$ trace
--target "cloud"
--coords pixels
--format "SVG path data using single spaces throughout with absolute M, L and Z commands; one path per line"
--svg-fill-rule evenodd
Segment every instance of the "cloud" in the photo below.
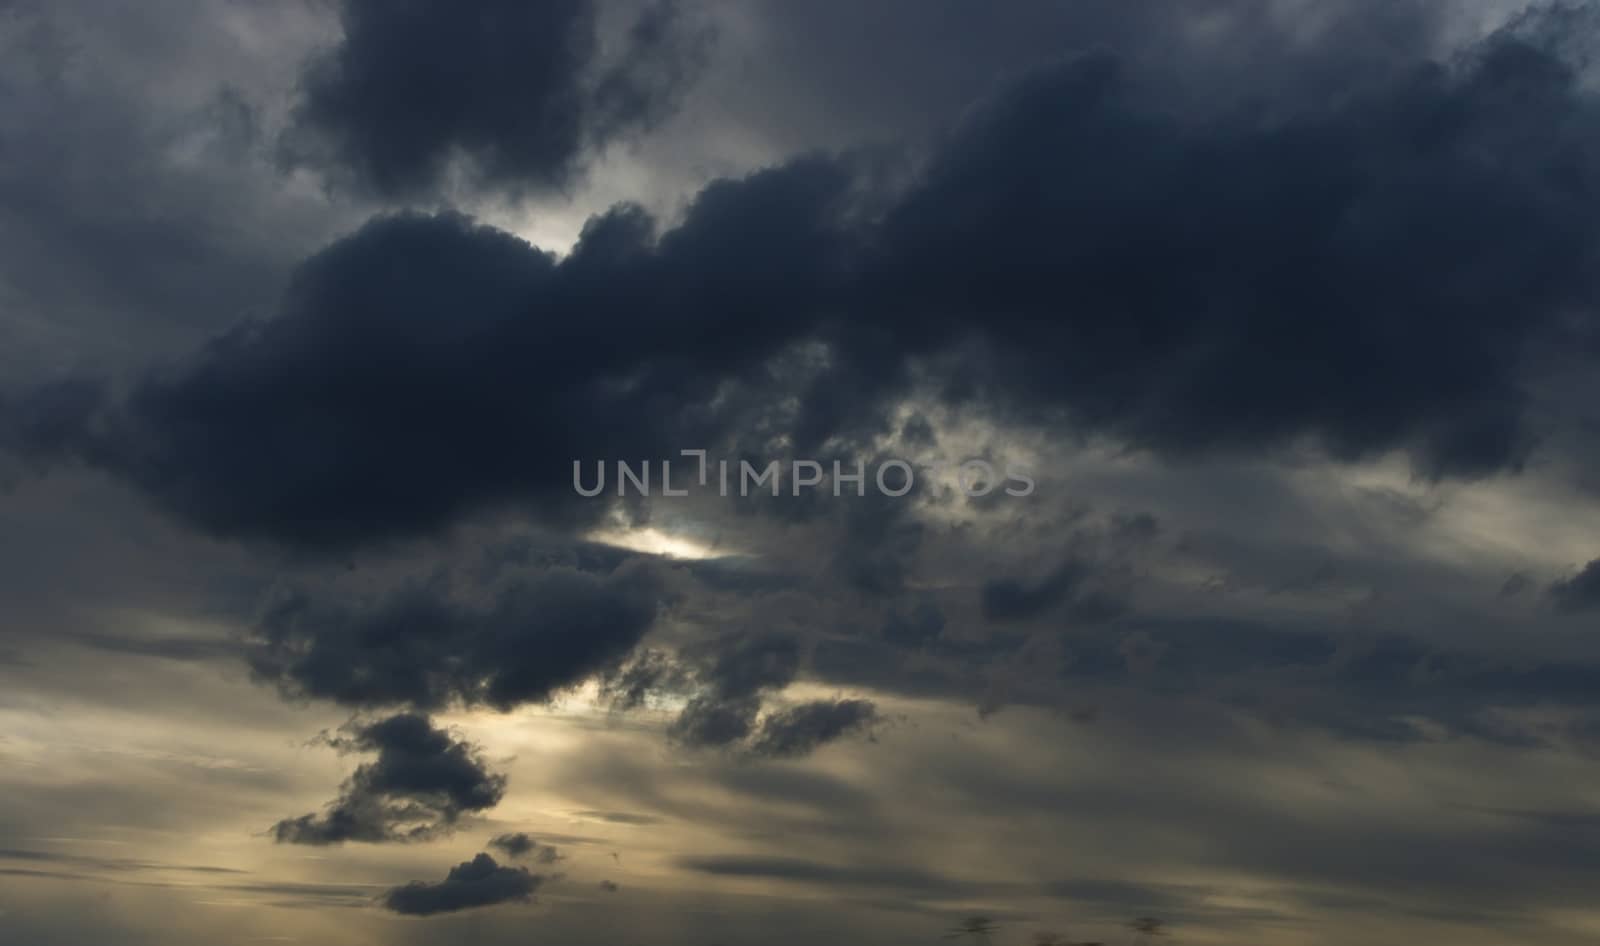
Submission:
M 382 898 L 383 906 L 396 913 L 412 916 L 427 916 L 512 902 L 527 902 L 545 879 L 520 867 L 501 866 L 488 854 L 480 853 L 471 860 L 450 869 L 445 880 L 436 884 L 417 881 L 390 889 Z
M 1529 346 L 1559 339 L 1600 296 L 1587 266 L 1600 241 L 1590 149 L 1600 140 L 1600 113 L 1571 68 L 1522 30 L 1497 34 L 1448 65 L 1421 65 L 1288 110 L 1226 110 L 1203 121 L 1183 117 L 1127 64 L 1106 53 L 1069 59 L 1032 72 L 974 111 L 900 187 L 885 188 L 858 159 L 814 156 L 705 187 L 671 230 L 626 205 L 591 219 L 573 252 L 559 262 L 512 237 L 452 215 L 382 217 L 305 263 L 275 317 L 228 333 L 179 370 L 144 380 L 79 423 L 47 425 L 52 453 L 72 453 L 137 484 L 165 507 L 214 533 L 325 550 L 439 532 L 475 511 L 517 505 L 567 528 L 594 519 L 604 504 L 576 502 L 569 480 L 573 458 L 670 457 L 687 444 L 732 443 L 762 423 L 800 449 L 881 429 L 888 404 L 923 382 L 949 403 L 986 406 L 997 419 L 1091 432 L 1168 456 L 1277 450 L 1312 442 L 1340 460 L 1404 450 L 1424 476 L 1474 476 L 1521 466 L 1533 442 L 1524 414 Z M 827 357 L 781 363 L 809 343 Z
M 281 57 L 298 55 L 287 43 L 297 21 L 296 12 L 196 10 L 180 31 L 166 27 L 182 10 L 164 1 L 135 11 L 98 8 L 89 3 L 21 0 L 4 4 L 0 54 L 0 200 L 0 274 L 7 300 L 0 324 L 8 340 L 0 359 L 0 379 L 44 379 L 68 362 L 115 371 L 202 339 L 274 297 L 295 260 L 348 222 L 348 210 L 288 189 L 261 147 L 263 110 L 255 96 Z M 255 37 L 249 49 L 224 50 L 240 27 Z M 133 192 L 142 196 L 113 214 L 105 210 Z
M 294 589 L 273 601 L 255 628 L 251 664 L 255 674 L 295 696 L 322 698 L 358 707 L 406 705 L 431 709 L 455 702 L 505 709 L 524 703 L 542 701 L 623 659 L 653 624 L 658 606 L 658 586 L 645 564 L 634 561 L 598 574 L 563 565 L 525 571 L 508 567 L 485 587 L 468 576 L 454 575 L 414 581 L 362 601 L 333 590 Z
M 856 699 L 814 701 L 781 710 L 762 711 L 770 698 L 798 679 L 803 665 L 801 639 L 790 633 L 750 631 L 719 634 L 705 640 L 689 641 L 676 656 L 646 650 L 611 671 L 602 682 L 602 693 L 610 696 L 614 709 L 628 709 L 641 705 L 653 694 L 676 694 L 688 698 L 667 729 L 668 738 L 684 747 L 726 749 L 752 757 L 789 758 L 806 755 L 820 746 L 876 722 L 879 717 L 871 701 Z M 587 811 L 611 820 L 616 816 Z
M 427 840 L 453 830 L 462 817 L 496 806 L 505 792 L 506 777 L 490 772 L 474 747 L 433 726 L 425 715 L 404 713 L 375 721 L 350 723 L 329 743 L 343 752 L 377 752 L 377 760 L 361 764 L 341 788 L 340 796 L 320 815 L 310 814 L 278 822 L 271 831 L 279 843 L 323 845 L 354 841 L 370 843 Z
M 343 34 L 338 44 L 313 61 L 302 78 L 302 96 L 282 148 L 290 162 L 327 166 L 371 190 L 387 196 L 412 196 L 438 186 L 464 157 L 466 174 L 478 183 L 521 190 L 558 188 L 567 184 L 589 150 L 655 123 L 673 110 L 679 93 L 698 69 L 707 36 L 703 29 L 684 26 L 675 3 L 661 1 L 645 8 L 625 33 L 613 61 L 604 61 L 596 33 L 597 5 L 589 0 L 557 0 L 533 5 L 507 0 L 392 4 L 374 0 L 344 0 L 338 5 Z
M 499 850 L 511 858 L 530 858 L 541 864 L 549 864 L 561 859 L 560 851 L 554 846 L 542 844 L 526 833 L 519 832 L 498 835 L 490 840 L 489 845 Z
M 606 504 L 579 501 L 571 485 L 574 459 L 673 456 L 687 443 L 714 444 L 744 408 L 737 398 L 721 411 L 707 406 L 735 366 L 761 363 L 785 345 L 829 284 L 827 257 L 835 251 L 827 220 L 847 175 L 827 162 L 802 162 L 742 180 L 717 182 L 699 196 L 682 225 L 655 241 L 652 222 L 636 209 L 620 208 L 590 222 L 580 247 L 560 263 L 520 240 L 454 214 L 383 216 L 302 264 L 276 317 L 235 328 L 183 366 L 138 382 L 126 399 L 97 414 L 76 398 L 46 426 L 29 420 L 32 398 L 17 398 L 0 430 L 11 447 L 40 458 L 72 454 L 136 483 L 165 509 L 212 534 L 328 553 L 442 532 L 469 515 L 493 508 L 520 507 L 559 527 L 576 528 L 597 522 Z
M 727 747 L 747 738 L 751 733 L 762 704 L 762 693 L 785 687 L 798 676 L 801 655 L 798 639 L 788 634 L 728 633 L 691 649 L 685 658 L 693 668 L 695 693 L 668 728 L 669 737 L 689 747 Z
M 882 718 L 871 701 L 859 699 L 813 701 L 767 715 L 751 741 L 749 751 L 756 756 L 770 758 L 789 758 L 807 755 L 820 746 L 848 734 L 862 730 Z

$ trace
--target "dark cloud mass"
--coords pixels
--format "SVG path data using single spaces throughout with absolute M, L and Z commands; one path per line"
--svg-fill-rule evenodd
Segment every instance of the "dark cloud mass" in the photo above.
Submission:
M 1600 2 L 1389 0 L 326 0 L 285 4 L 0 0 L 0 877 L 0 941 L 37 944 L 246 942 L 917 943 L 948 933 L 1023 942 L 1574 944 L 1593 939 L 1600 772 L 1600 478 L 1591 473 L 1600 418 Z M 697 451 L 783 470 L 771 495 L 690 482 Z M 803 493 L 794 460 L 864 471 L 861 493 L 833 477 Z M 916 467 L 900 496 L 873 472 L 892 460 Z M 539 910 L 451 915 L 532 900 L 571 874 Z M 650 496 L 624 494 L 617 463 L 644 470 Z M 989 494 L 973 497 L 968 457 L 990 463 Z
M 137 482 L 166 506 L 217 533 L 324 549 L 437 530 L 472 510 L 515 501 L 570 522 L 572 458 L 672 456 L 684 444 L 717 444 L 749 417 L 715 395 L 743 383 L 760 404 L 780 394 L 757 366 L 801 341 L 820 340 L 831 354 L 816 382 L 786 392 L 802 398 L 790 428 L 806 442 L 875 424 L 873 408 L 905 392 L 913 366 L 944 372 L 948 398 L 999 407 L 1018 420 L 1073 423 L 1164 454 L 1284 447 L 1309 438 L 1343 459 L 1403 448 L 1427 475 L 1473 475 L 1521 465 L 1530 444 L 1522 360 L 1531 342 L 1552 339 L 1595 299 L 1598 112 L 1570 67 L 1521 31 L 1499 33 L 1448 64 L 1419 66 L 1382 85 L 1303 102 L 1293 111 L 1232 109 L 1202 120 L 1168 110 L 1150 85 L 1108 53 L 1075 58 L 1033 72 L 987 103 L 936 149 L 912 183 L 887 196 L 848 159 L 810 158 L 704 189 L 678 226 L 661 234 L 643 212 L 623 206 L 591 220 L 573 254 L 558 262 L 513 238 L 452 215 L 383 217 L 305 263 L 276 318 L 238 330 L 79 426 L 49 425 L 49 444 Z M 851 411 L 808 393 L 849 390 Z
M 302 80 L 303 96 L 284 146 L 289 159 L 333 166 L 382 195 L 418 195 L 441 181 L 457 157 L 468 160 L 467 174 L 483 183 L 514 188 L 552 188 L 566 184 L 588 149 L 658 120 L 670 110 L 681 87 L 692 74 L 703 34 L 681 28 L 675 6 L 666 1 L 646 9 L 629 31 L 615 62 L 601 62 L 596 32 L 596 4 L 589 0 L 551 0 L 530 4 L 515 0 L 472 0 L 462 3 L 394 3 L 381 0 L 344 0 L 338 6 L 344 35 L 336 45 L 313 61 Z
M 334 747 L 347 752 L 377 752 L 376 760 L 361 764 L 342 787 L 339 797 L 320 815 L 310 814 L 278 822 L 271 831 L 279 843 L 326 845 L 348 841 L 375 842 L 428 840 L 453 829 L 463 816 L 493 808 L 504 795 L 506 778 L 490 771 L 474 747 L 433 726 L 428 718 L 419 714 L 405 713 L 370 722 L 353 723 L 329 740 Z
M 402 915 L 425 916 L 491 906 L 504 903 L 529 901 L 544 879 L 522 867 L 501 866 L 488 854 L 480 853 L 473 858 L 450 869 L 444 881 L 435 883 L 416 881 L 389 890 L 381 901 L 387 909 Z
M 484 587 L 455 576 L 413 582 L 369 600 L 348 600 L 315 591 L 288 592 L 270 606 L 256 628 L 251 663 L 256 674 L 292 695 L 330 699 L 346 705 L 365 707 L 404 705 L 433 708 L 456 702 L 507 709 L 524 702 L 540 702 L 623 659 L 649 629 L 659 607 L 656 582 L 645 567 L 634 562 L 600 574 L 563 566 L 512 575 Z

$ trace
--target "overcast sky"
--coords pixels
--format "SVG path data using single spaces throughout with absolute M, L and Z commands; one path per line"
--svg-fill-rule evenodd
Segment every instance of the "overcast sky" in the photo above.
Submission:
M 1175 942 L 1235 946 L 1567 946 L 1600 938 L 1600 439 L 1600 6 L 1473 0 L 144 0 L 0 0 L 0 944 L 654 945 Z

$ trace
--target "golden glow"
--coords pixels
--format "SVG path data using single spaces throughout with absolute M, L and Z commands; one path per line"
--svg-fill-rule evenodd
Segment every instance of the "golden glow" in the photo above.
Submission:
M 728 554 L 680 535 L 673 535 L 651 527 L 641 529 L 623 530 L 602 530 L 591 533 L 586 537 L 590 540 L 643 553 L 687 560 L 700 560 L 718 557 Z

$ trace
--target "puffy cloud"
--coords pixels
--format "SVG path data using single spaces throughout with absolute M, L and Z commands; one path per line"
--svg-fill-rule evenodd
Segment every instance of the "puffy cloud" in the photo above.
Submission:
M 272 832 L 279 843 L 323 845 L 348 841 L 375 842 L 426 840 L 452 830 L 463 816 L 494 807 L 505 793 L 506 777 L 491 772 L 472 745 L 456 739 L 420 714 L 404 713 L 375 721 L 352 723 L 329 741 L 334 747 L 347 752 L 377 752 L 377 760 L 361 764 L 344 784 L 338 798 L 320 815 L 310 814 L 277 822 Z
M 305 263 L 275 318 L 231 332 L 176 372 L 146 379 L 95 422 L 47 425 L 49 444 L 132 480 L 171 510 L 217 533 L 322 549 L 436 532 L 474 510 L 520 504 L 568 526 L 602 508 L 572 496 L 569 464 L 579 458 L 674 456 L 680 447 L 738 441 L 756 417 L 729 389 L 794 395 L 794 413 L 765 417 L 800 448 L 881 428 L 880 408 L 922 379 L 952 403 L 987 405 L 1015 421 L 1070 425 L 1168 455 L 1278 449 L 1312 440 L 1339 459 L 1406 450 L 1422 474 L 1471 476 L 1520 466 L 1532 441 L 1524 416 L 1529 346 L 1558 339 L 1600 295 L 1588 265 L 1600 243 L 1591 154 L 1600 141 L 1600 113 L 1568 65 L 1523 29 L 1496 34 L 1450 65 L 1423 65 L 1344 95 L 1193 120 L 1108 53 L 1070 59 L 1029 74 L 981 107 L 899 188 L 884 188 L 853 159 L 813 157 L 704 188 L 672 230 L 625 206 L 592 219 L 572 254 L 559 262 L 513 238 L 452 215 L 383 217 Z M 828 354 L 799 376 L 776 370 L 778 356 L 812 342 Z
M 470 861 L 464 862 L 450 869 L 444 881 L 432 883 L 418 881 L 392 888 L 383 896 L 382 903 L 387 909 L 402 915 L 423 916 L 491 906 L 504 903 L 528 901 L 545 879 L 521 867 L 501 866 L 489 854 L 479 853 Z

